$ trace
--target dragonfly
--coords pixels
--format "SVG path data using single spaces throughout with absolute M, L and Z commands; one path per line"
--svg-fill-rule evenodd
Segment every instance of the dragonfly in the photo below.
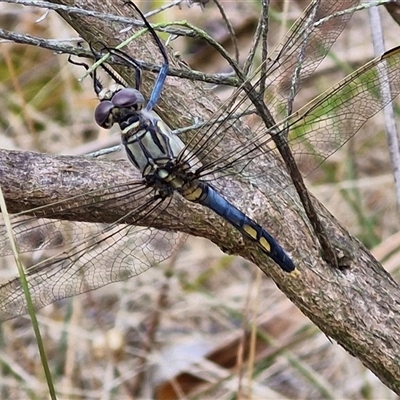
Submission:
M 159 229 L 158 219 L 167 212 L 171 201 L 189 201 L 210 209 L 229 223 L 247 239 L 277 264 L 283 271 L 293 275 L 297 267 L 290 256 L 267 230 L 240 210 L 240 206 L 224 192 L 222 182 L 239 171 L 251 177 L 259 159 L 268 151 L 276 151 L 268 146 L 280 136 L 289 142 L 295 154 L 302 156 L 308 151 L 320 163 L 353 136 L 368 119 L 396 96 L 400 89 L 400 78 L 397 71 L 400 59 L 400 48 L 390 51 L 368 63 L 302 109 L 291 114 L 273 129 L 260 125 L 260 129 L 254 129 L 252 137 L 245 137 L 241 142 L 221 156 L 213 158 L 213 150 L 230 138 L 226 125 L 231 123 L 232 110 L 223 109 L 214 123 L 207 125 L 185 142 L 172 133 L 170 129 L 153 110 L 159 100 L 169 68 L 168 56 L 160 39 L 139 9 L 132 5 L 143 20 L 162 56 L 163 62 L 148 102 L 140 92 L 141 76 L 139 64 L 125 52 L 114 48 L 105 47 L 112 57 L 122 59 L 131 67 L 136 85 L 132 88 L 106 64 L 101 65 L 116 83 L 110 87 L 103 87 L 94 70 L 92 76 L 94 89 L 100 100 L 95 112 L 95 121 L 106 129 L 117 123 L 121 132 L 122 143 L 132 167 L 140 171 L 141 178 L 108 193 L 101 190 L 87 193 L 74 199 L 73 206 L 61 203 L 41 210 L 41 218 L 30 217 L 28 212 L 13 217 L 15 235 L 20 252 L 42 251 L 61 247 L 62 251 L 28 268 L 27 274 L 30 291 L 36 309 L 61 299 L 137 275 L 166 258 L 173 252 L 177 238 L 176 232 Z M 302 18 L 298 21 L 271 63 L 254 86 L 255 92 L 258 86 L 269 87 L 264 78 L 273 79 L 273 71 L 281 77 L 273 83 L 283 84 L 282 69 L 295 72 L 302 79 L 308 76 L 322 58 L 322 43 L 326 54 L 331 43 L 344 27 L 350 16 L 339 17 L 334 36 L 327 36 L 314 25 L 310 25 L 311 17 L 319 19 L 320 2 L 314 2 Z M 111 208 L 129 204 L 133 195 L 136 204 L 128 214 L 112 223 L 87 226 L 79 222 L 57 220 L 57 208 L 81 208 L 100 201 Z M 4 320 L 25 314 L 27 309 L 19 277 L 0 285 L 0 319 Z M 314 34 L 320 42 L 310 48 L 304 41 L 304 31 L 309 26 L 309 35 Z M 295 95 L 300 85 L 300 81 L 282 97 L 282 101 Z M 10 247 L 4 239 L 0 244 L 0 254 L 11 254 Z M 303 55 L 302 72 L 298 74 L 298 59 L 296 51 Z M 384 96 L 379 93 L 383 81 L 390 90 Z M 257 100 L 266 101 L 267 89 L 262 89 Z M 349 130 L 348 121 L 354 114 L 357 109 L 357 116 Z M 150 219 L 154 228 L 140 226 Z M 246 99 L 247 93 L 240 91 L 236 97 Z M 358 2 L 336 2 L 340 7 Z M 282 103 L 277 102 L 274 107 L 279 110 Z M 287 130 L 297 133 L 291 137 Z M 87 68 L 86 63 L 76 63 Z M 235 104 L 234 111 L 240 110 Z

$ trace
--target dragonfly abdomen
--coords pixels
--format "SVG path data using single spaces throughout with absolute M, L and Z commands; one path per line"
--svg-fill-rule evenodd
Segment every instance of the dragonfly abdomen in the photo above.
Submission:
M 197 202 L 207 207 L 223 218 L 232 225 L 247 238 L 258 245 L 263 252 L 272 259 L 286 272 L 291 272 L 295 270 L 294 264 L 290 257 L 270 234 L 258 224 L 252 220 L 230 203 L 208 184 L 197 181 L 197 188 L 192 192 L 197 194 L 201 193 L 195 200 L 194 197 L 185 197 L 189 200 Z

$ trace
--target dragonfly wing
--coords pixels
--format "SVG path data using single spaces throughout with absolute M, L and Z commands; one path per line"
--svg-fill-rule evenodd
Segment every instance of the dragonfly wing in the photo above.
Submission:
M 223 176 L 240 173 L 247 179 L 255 178 L 262 173 L 275 176 L 282 173 L 282 166 L 271 157 L 264 157 L 275 150 L 273 135 L 282 135 L 282 140 L 286 140 L 286 132 L 289 132 L 288 141 L 302 172 L 305 177 L 357 133 L 362 126 L 400 93 L 400 75 L 398 67 L 400 63 L 400 46 L 371 61 L 322 94 L 307 105 L 272 129 L 268 129 L 263 121 L 253 122 L 251 130 L 240 124 L 241 121 L 225 121 L 232 125 L 231 129 L 219 131 L 216 129 L 209 134 L 215 136 L 213 154 L 204 154 L 202 160 L 204 171 L 210 170 Z M 268 196 L 277 193 L 274 185 L 262 188 Z M 209 174 L 211 180 L 213 175 Z
M 400 92 L 400 47 L 397 47 L 363 66 L 317 98 L 291 117 L 289 124 L 291 128 L 291 136 L 290 140 L 293 151 L 296 155 L 303 174 L 307 175 L 316 168 L 359 131 L 362 126 L 374 115 L 393 100 Z
M 72 243 L 79 242 L 103 230 L 104 224 L 88 223 L 65 220 L 68 214 L 73 214 L 78 210 L 87 215 L 92 211 L 94 206 L 112 210 L 116 207 L 129 207 L 128 211 L 141 208 L 148 200 L 148 196 L 154 195 L 153 189 L 145 187 L 142 180 L 129 181 L 125 185 L 111 186 L 105 189 L 90 191 L 83 194 L 41 207 L 16 214 L 10 216 L 14 236 L 20 253 L 33 252 L 42 252 L 51 249 L 61 248 Z M 7 230 L 2 216 L 0 213 L 0 255 L 8 255 L 13 253 L 8 238 Z M 39 214 L 47 218 L 40 218 L 31 215 Z
M 95 224 L 80 222 L 65 221 L 54 219 L 49 219 L 37 218 L 26 216 L 12 218 L 13 231 L 18 247 L 19 253 L 34 252 L 42 252 L 47 250 L 60 248 L 70 243 L 76 242 L 81 240 L 102 230 L 102 224 Z M 12 254 L 12 250 L 2 216 L 0 218 L 0 255 L 8 255 Z
M 111 228 L 107 226 L 100 232 L 58 255 L 45 260 L 27 269 L 28 285 L 34 308 L 39 309 L 55 301 L 69 297 L 101 287 L 113 282 L 124 280 L 139 274 L 165 259 L 171 255 L 179 239 L 179 233 L 159 231 L 158 229 L 118 225 Z M 16 278 L 0 286 L 0 319 L 5 320 L 28 313 L 24 292 L 19 278 Z
M 144 185 L 142 181 L 135 181 L 127 184 L 91 192 L 28 212 L 43 215 L 50 218 L 36 218 L 24 213 L 11 217 L 15 226 L 14 235 L 24 257 L 33 266 L 27 269 L 28 283 L 34 307 L 38 309 L 57 300 L 84 292 L 137 275 L 171 255 L 180 234 L 136 225 L 162 226 L 157 218 L 173 218 L 165 211 L 171 202 L 159 198 L 155 189 Z M 24 294 L 19 277 L 0 285 L 0 319 L 4 320 L 23 314 L 27 311 Z M 78 209 L 85 215 L 97 214 L 102 206 L 109 218 L 116 218 L 110 224 L 56 220 L 57 216 L 64 217 Z M 0 227 L 4 234 L 0 242 L 1 254 L 11 254 L 4 225 Z M 124 216 L 112 217 L 114 209 Z
M 268 67 L 265 72 L 266 80 L 264 98 L 277 121 L 287 117 L 286 104 L 294 99 L 304 81 L 311 76 L 337 39 L 352 16 L 354 11 L 342 13 L 343 11 L 353 9 L 361 2 L 357 0 L 343 0 L 337 1 L 318 0 L 311 2 L 300 18 L 295 22 L 281 43 L 272 54 L 268 63 Z M 322 23 L 323 18 L 330 17 Z
M 295 23 L 280 45 L 266 62 L 267 67 L 262 76 L 253 86 L 254 92 L 258 90 L 265 78 L 265 89 L 261 94 L 276 123 L 286 118 L 288 111 L 286 106 L 294 97 L 300 89 L 303 83 L 313 72 L 324 58 L 352 16 L 353 11 L 341 13 L 346 10 L 350 10 L 359 4 L 360 0 L 343 0 L 334 2 L 326 0 L 315 0 L 307 8 L 303 14 Z M 224 171 L 224 175 L 237 173 L 231 162 L 245 166 L 247 161 L 261 156 L 260 143 L 265 147 L 266 142 L 271 143 L 268 132 L 271 125 L 267 126 L 263 125 L 258 129 L 246 130 L 240 124 L 244 122 L 254 127 L 260 121 L 254 116 L 243 116 L 255 107 L 249 102 L 247 91 L 239 89 L 231 96 L 231 102 L 227 102 L 220 110 L 219 117 L 215 118 L 215 123 L 205 125 L 187 144 L 190 151 L 204 165 L 210 170 Z M 227 150 L 225 159 L 221 159 L 217 153 L 215 158 L 212 151 L 217 152 L 220 147 Z M 329 16 L 333 17 L 323 23 L 319 22 Z

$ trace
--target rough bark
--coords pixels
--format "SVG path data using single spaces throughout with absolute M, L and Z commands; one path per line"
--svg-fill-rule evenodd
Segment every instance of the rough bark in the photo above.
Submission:
M 265 171 L 250 181 L 239 176 L 227 180 L 229 198 L 240 200 L 241 209 L 253 216 L 274 235 L 285 249 L 289 250 L 301 275 L 296 278 L 284 273 L 255 248 L 244 242 L 238 233 L 210 212 L 189 204 L 178 209 L 172 203 L 165 220 L 157 220 L 165 224 L 164 228 L 176 229 L 210 239 L 227 252 L 240 255 L 252 261 L 267 275 L 273 279 L 281 290 L 328 336 L 336 341 L 379 377 L 389 387 L 400 395 L 400 293 L 399 286 L 363 246 L 355 239 L 316 201 L 315 205 L 334 242 L 352 257 L 350 268 L 343 271 L 332 269 L 321 259 L 318 244 L 307 221 L 300 203 L 292 190 L 279 190 L 291 185 L 284 170 L 275 175 L 275 169 L 267 170 L 274 156 L 266 153 L 265 160 L 257 160 Z M 66 157 L 1 150 L 0 155 L 0 184 L 4 191 L 11 211 L 15 212 L 50 203 L 93 189 L 131 181 L 133 172 L 123 162 L 90 160 L 77 157 Z M 205 120 L 218 110 L 218 102 L 209 92 L 205 92 L 200 85 L 169 77 L 156 111 L 174 128 L 190 123 L 188 116 L 199 117 Z M 118 34 L 122 27 L 93 19 L 65 14 L 62 15 L 86 41 L 100 40 L 113 45 L 124 39 Z M 98 209 L 83 210 L 75 217 L 70 211 L 58 217 L 105 222 L 109 222 L 123 216 L 126 211 L 123 207 L 111 209 L 100 205 Z M 116 14 L 129 12 L 116 1 L 75 1 L 75 6 Z M 152 43 L 138 38 L 127 51 L 141 59 L 151 59 L 151 54 L 157 54 Z M 280 194 L 272 199 L 267 195 L 272 184 Z M 149 77 L 145 81 L 144 93 L 148 94 L 153 80 Z M 216 152 L 222 152 L 225 148 L 216 148 Z

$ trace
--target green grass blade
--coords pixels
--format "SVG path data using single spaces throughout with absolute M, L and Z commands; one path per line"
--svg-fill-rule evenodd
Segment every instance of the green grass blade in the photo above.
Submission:
M 2 191 L 0 186 L 0 207 L 3 215 L 4 221 L 11 244 L 12 249 L 19 273 L 21 284 L 23 288 L 28 308 L 28 310 L 32 323 L 40 355 L 41 360 L 49 390 L 50 397 L 55 400 L 56 396 L 54 386 L 45 351 L 44 346 L 35 312 L 29 290 L 28 282 L 26 276 L 22 263 L 20 259 L 13 233 L 10 220 L 5 201 Z

